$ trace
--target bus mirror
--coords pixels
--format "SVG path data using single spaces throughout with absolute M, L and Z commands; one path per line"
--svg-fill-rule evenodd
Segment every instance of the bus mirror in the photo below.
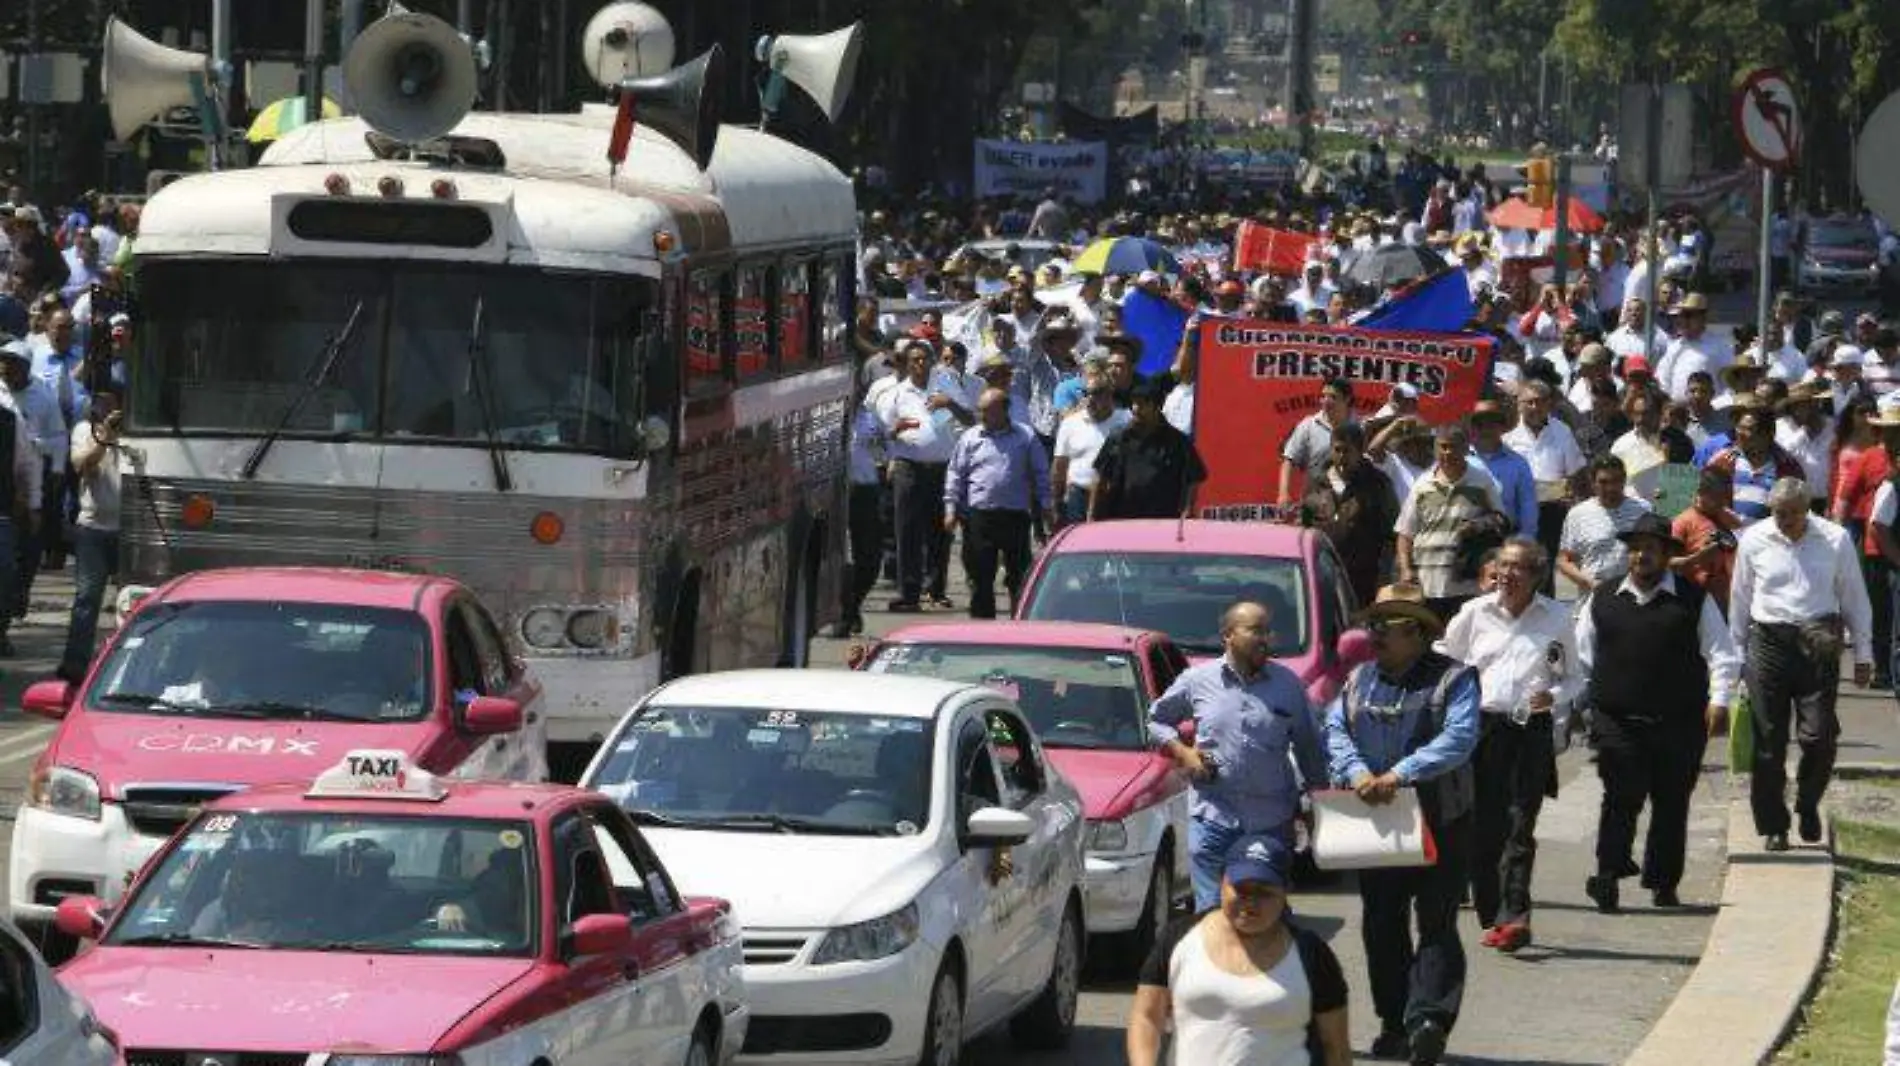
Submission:
M 641 443 L 646 455 L 662 453 L 671 445 L 671 428 L 665 419 L 657 415 L 648 415 L 641 424 L 640 431 Z

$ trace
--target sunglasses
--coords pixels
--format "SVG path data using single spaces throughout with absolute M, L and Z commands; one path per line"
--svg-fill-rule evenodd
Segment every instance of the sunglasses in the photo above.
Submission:
M 1368 629 L 1375 634 L 1382 634 L 1390 632 L 1405 632 L 1418 629 L 1420 624 L 1417 620 L 1408 618 L 1381 618 L 1372 620 L 1368 624 Z

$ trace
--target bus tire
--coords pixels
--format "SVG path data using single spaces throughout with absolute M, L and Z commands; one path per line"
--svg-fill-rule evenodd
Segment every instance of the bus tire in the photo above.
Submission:
M 797 566 L 788 573 L 786 629 L 780 665 L 791 668 L 803 668 L 810 665 L 812 642 L 817 630 L 817 606 L 819 569 L 817 527 L 813 527 L 813 536 L 809 538 Z
M 662 681 L 668 681 L 696 672 L 697 633 L 700 595 L 698 572 L 688 573 L 681 581 L 679 594 L 676 598 L 669 627 L 665 635 L 662 658 Z

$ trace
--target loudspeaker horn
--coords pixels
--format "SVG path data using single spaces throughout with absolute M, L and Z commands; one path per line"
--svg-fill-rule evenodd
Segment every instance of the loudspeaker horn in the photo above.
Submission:
M 646 3 L 622 0 L 602 7 L 588 22 L 583 32 L 582 58 L 589 75 L 604 88 L 614 88 L 628 80 L 662 75 L 672 67 L 675 54 L 675 37 L 671 26 L 660 12 Z
M 804 90 L 826 114 L 829 121 L 836 123 L 848 97 L 862 45 L 862 23 L 854 23 L 848 27 L 822 35 L 780 35 L 761 42 L 759 58 L 773 71 Z
M 655 130 L 684 150 L 702 171 L 708 166 L 717 138 L 719 117 L 716 100 L 707 87 L 722 84 L 724 63 L 722 51 L 717 44 L 694 60 L 661 76 L 628 80 L 620 84 L 621 94 L 632 97 L 636 122 Z
M 116 17 L 109 18 L 103 42 L 101 90 L 107 100 L 112 128 L 116 138 L 122 141 L 172 108 L 194 105 L 211 86 L 210 63 L 205 54 L 166 47 L 138 33 Z
M 412 144 L 434 139 L 453 129 L 473 106 L 477 93 L 477 66 L 470 46 L 449 23 L 430 15 L 392 8 L 392 13 L 374 23 L 355 39 L 343 61 L 343 79 L 353 107 L 370 127 L 395 140 Z

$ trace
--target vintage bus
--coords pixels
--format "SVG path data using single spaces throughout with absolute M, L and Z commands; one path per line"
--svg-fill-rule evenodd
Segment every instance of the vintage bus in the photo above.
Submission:
M 857 220 L 851 181 L 821 157 L 766 132 L 721 126 L 708 165 L 648 128 L 636 129 L 616 174 L 607 160 L 615 109 L 589 106 L 577 114 L 466 113 L 447 136 L 402 146 L 354 117 L 299 128 L 268 149 L 258 167 L 186 177 L 151 197 L 137 241 L 137 288 L 143 319 L 129 390 L 123 569 L 132 590 L 196 568 L 261 564 L 344 565 L 447 573 L 472 586 L 498 613 L 465 635 L 476 645 L 506 643 L 531 665 L 548 692 L 551 763 L 573 770 L 623 710 L 662 678 L 696 671 L 805 662 L 815 628 L 836 616 L 843 558 L 845 415 L 853 392 L 847 338 Z

